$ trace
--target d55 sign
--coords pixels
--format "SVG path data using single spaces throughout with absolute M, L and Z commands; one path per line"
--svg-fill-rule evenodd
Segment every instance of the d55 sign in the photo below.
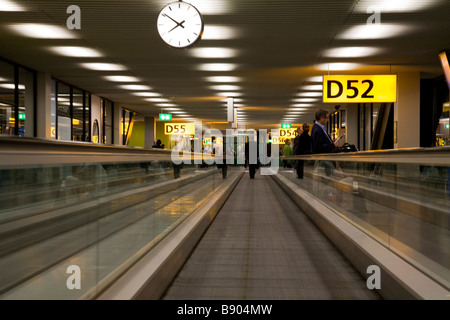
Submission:
M 194 135 L 195 133 L 195 124 L 193 123 L 165 123 L 165 135 Z
M 323 103 L 363 103 L 386 102 L 397 102 L 397 75 L 350 75 L 348 76 L 323 76 Z

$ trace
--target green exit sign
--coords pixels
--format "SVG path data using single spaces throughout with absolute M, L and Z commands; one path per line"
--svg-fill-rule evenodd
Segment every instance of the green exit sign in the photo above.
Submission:
M 291 129 L 291 124 L 289 123 L 285 123 L 281 125 L 281 128 L 284 129 Z
M 172 115 L 170 114 L 159 114 L 159 120 L 162 121 L 171 121 L 172 119 Z
M 450 124 L 445 124 L 445 129 L 450 129 Z
M 19 120 L 25 120 L 26 118 L 25 113 L 19 113 Z

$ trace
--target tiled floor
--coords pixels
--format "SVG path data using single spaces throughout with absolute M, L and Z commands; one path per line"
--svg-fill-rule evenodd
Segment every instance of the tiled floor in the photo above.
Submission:
M 298 208 L 270 177 L 257 174 L 255 179 L 249 179 L 248 172 L 242 179 L 166 293 L 163 299 L 275 299 L 279 300 L 284 299 L 380 299 L 379 294 L 366 288 L 366 281 Z

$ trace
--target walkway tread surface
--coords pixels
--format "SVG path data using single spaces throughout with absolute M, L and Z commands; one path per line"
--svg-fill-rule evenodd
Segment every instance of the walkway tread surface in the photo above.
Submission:
M 167 291 L 163 298 L 167 300 L 313 300 L 381 299 L 379 295 L 366 287 L 366 281 L 313 223 L 282 190 L 271 177 L 257 174 L 255 179 L 250 179 L 247 173 L 241 180 Z

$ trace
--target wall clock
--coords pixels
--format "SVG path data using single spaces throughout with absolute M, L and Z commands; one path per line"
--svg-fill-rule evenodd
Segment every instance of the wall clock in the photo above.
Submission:
M 173 2 L 165 6 L 160 12 L 158 16 L 157 25 L 158 31 L 163 41 L 170 46 L 174 48 L 186 48 L 191 46 L 197 42 L 202 37 L 204 25 L 202 17 L 199 11 L 192 5 L 181 0 L 179 1 Z

